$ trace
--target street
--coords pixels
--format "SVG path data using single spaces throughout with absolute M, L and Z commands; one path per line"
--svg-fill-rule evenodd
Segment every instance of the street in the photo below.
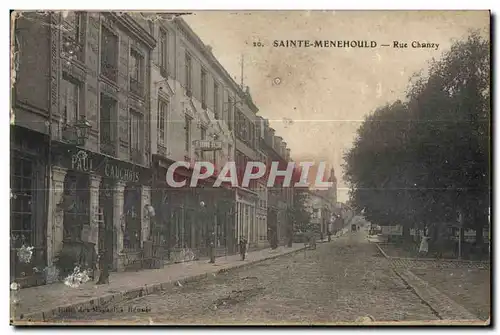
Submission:
M 52 321 L 102 322 L 106 320 L 146 324 L 250 324 L 298 322 L 315 324 L 354 321 L 360 317 L 369 316 L 377 321 L 396 321 L 437 320 L 436 316 L 391 270 L 388 260 L 378 254 L 375 246 L 367 242 L 365 230 L 347 234 L 328 243 L 318 244 L 317 249 L 304 251 L 270 260 L 246 268 L 212 276 L 204 280 L 183 285 L 171 290 L 127 301 L 111 306 L 102 307 L 99 311 L 85 311 L 63 315 Z

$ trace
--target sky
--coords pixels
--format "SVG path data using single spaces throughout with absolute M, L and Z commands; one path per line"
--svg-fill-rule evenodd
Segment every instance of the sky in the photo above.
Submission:
M 337 200 L 343 202 L 348 200 L 348 186 L 343 179 L 343 153 L 351 148 L 357 130 L 366 116 L 379 107 L 405 97 L 405 91 L 412 75 L 427 68 L 432 57 L 438 59 L 455 41 L 465 38 L 471 30 L 480 30 L 485 36 L 489 36 L 489 12 L 485 11 L 262 11 L 199 11 L 183 17 L 205 44 L 210 45 L 215 56 L 237 83 L 241 83 L 241 59 L 243 54 L 243 82 L 250 87 L 252 97 L 259 110 L 258 114 L 270 120 L 270 124 L 289 146 L 294 161 L 325 161 L 334 168 L 338 184 Z M 272 46 L 274 40 L 364 40 L 377 42 L 377 48 L 277 48 Z M 439 44 L 438 48 L 411 48 L 411 41 Z M 408 48 L 393 48 L 393 41 L 410 44 Z M 259 42 L 264 46 L 253 46 Z M 391 47 L 381 47 L 388 43 Z

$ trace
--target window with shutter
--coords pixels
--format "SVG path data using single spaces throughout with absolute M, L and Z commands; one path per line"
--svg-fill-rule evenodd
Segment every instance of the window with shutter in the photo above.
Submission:
M 164 75 L 165 77 L 167 73 L 168 75 L 168 34 L 166 30 L 162 29 L 160 31 L 159 52 L 160 50 L 160 68 L 165 71 Z
M 166 124 L 168 109 L 168 102 L 165 101 L 161 99 L 159 99 L 158 112 L 158 122 L 157 126 L 158 136 L 158 142 L 163 145 L 165 144 L 166 134 Z
M 68 77 L 64 76 L 61 81 L 61 85 L 60 106 L 64 124 L 74 126 L 79 116 L 78 114 L 79 102 L 80 86 L 78 82 Z
M 118 52 L 118 37 L 114 34 L 107 28 L 103 25 L 101 28 L 101 43 L 100 47 L 101 51 L 101 73 L 107 78 L 115 82 L 117 81 L 117 74 Z
M 185 82 L 187 94 L 189 96 L 193 95 L 192 94 L 192 81 L 191 83 L 192 77 L 192 61 L 191 57 L 187 52 L 185 55 Z
M 130 152 L 131 160 L 142 165 L 143 161 L 141 146 L 141 136 L 142 134 L 141 127 L 143 123 L 142 120 L 142 115 L 134 110 L 130 109 L 129 113 L 129 117 L 130 123 L 129 122 L 130 146 Z
M 116 107 L 116 100 L 113 99 L 101 93 L 100 102 L 100 149 L 102 153 L 107 154 L 113 156 L 115 155 L 115 139 L 112 126 L 113 126 L 113 117 L 114 111 Z

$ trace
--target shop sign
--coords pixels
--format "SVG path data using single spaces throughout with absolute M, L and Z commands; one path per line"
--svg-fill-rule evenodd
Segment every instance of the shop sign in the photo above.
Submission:
M 94 173 L 109 178 L 126 182 L 138 183 L 140 180 L 140 171 L 133 168 L 128 167 L 129 164 L 120 164 L 118 161 L 114 162 L 110 159 L 106 157 L 81 150 L 71 156 L 71 162 L 70 169 L 87 173 Z

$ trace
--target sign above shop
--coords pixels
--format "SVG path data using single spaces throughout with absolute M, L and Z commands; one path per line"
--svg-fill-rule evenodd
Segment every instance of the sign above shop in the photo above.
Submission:
M 78 148 L 73 149 L 69 148 L 66 154 L 60 154 L 58 162 L 63 167 L 72 170 L 85 173 L 91 173 L 115 180 L 119 180 L 128 183 L 148 183 L 151 179 L 151 174 L 149 169 L 123 161 Z
M 195 139 L 194 144 L 196 150 L 207 151 L 213 151 L 222 150 L 222 143 L 223 142 L 214 140 L 215 141 L 209 140 L 196 140 Z

